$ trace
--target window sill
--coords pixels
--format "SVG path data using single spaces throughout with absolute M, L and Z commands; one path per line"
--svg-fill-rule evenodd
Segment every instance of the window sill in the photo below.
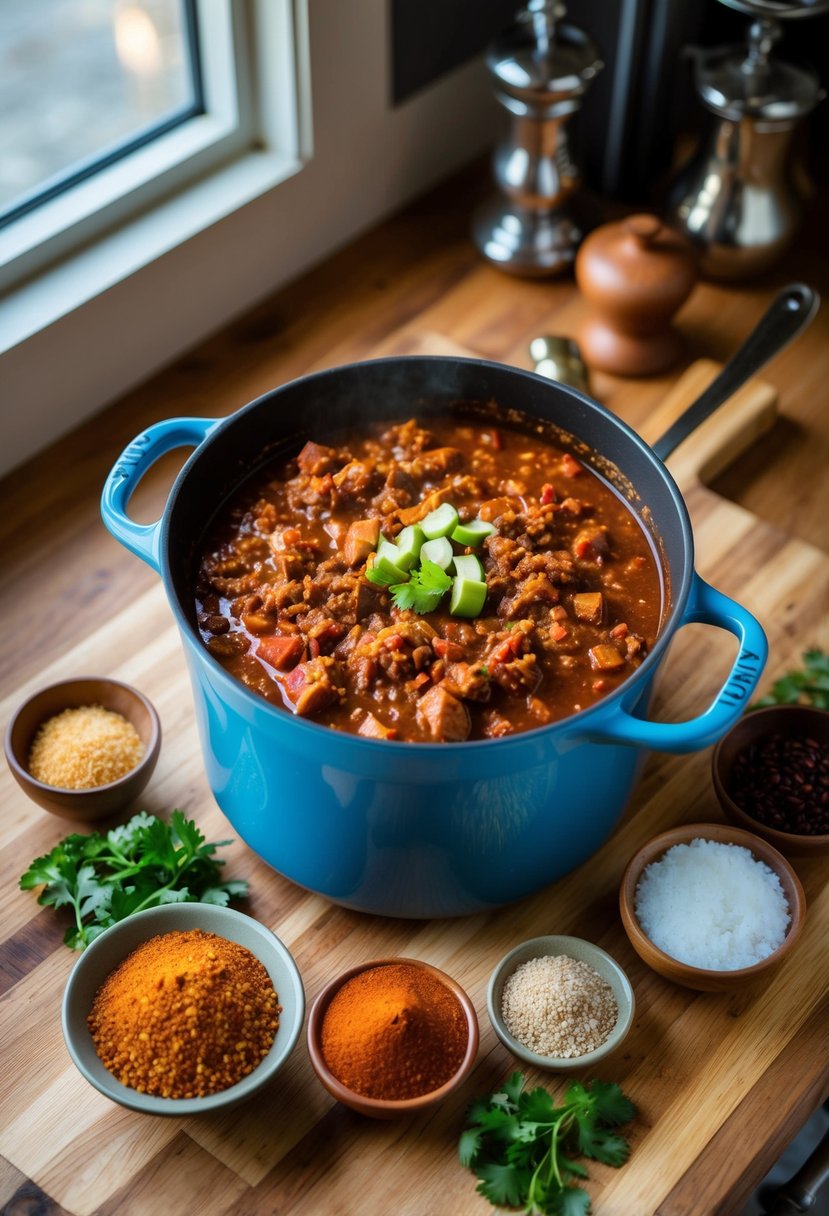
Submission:
M 273 152 L 252 151 L 182 192 L 18 288 L 6 304 L 0 303 L 0 354 L 9 350 L 137 272 L 137 271 L 300 171 L 302 161 L 289 160 Z
M 290 160 L 271 151 L 251 151 L 170 199 L 17 288 L 5 303 L 0 302 L 0 354 L 7 352 L 130 277 L 138 271 L 297 173 L 302 167 L 302 160 Z

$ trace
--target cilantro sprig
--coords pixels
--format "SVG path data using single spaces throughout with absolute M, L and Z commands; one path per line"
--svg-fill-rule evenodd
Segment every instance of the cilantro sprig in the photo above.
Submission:
M 443 597 L 452 585 L 452 578 L 434 562 L 424 559 L 417 569 L 413 570 L 407 582 L 394 582 L 384 570 L 369 566 L 364 575 L 370 581 L 378 585 L 388 586 L 395 604 L 400 610 L 411 609 L 421 615 L 435 610 Z
M 64 838 L 48 854 L 34 860 L 19 881 L 24 891 L 43 886 L 37 903 L 56 908 L 71 907 L 75 923 L 68 928 L 63 940 L 69 948 L 81 950 L 114 923 L 149 907 L 176 902 L 200 902 L 225 906 L 233 898 L 242 898 L 248 894 L 248 884 L 242 880 L 221 880 L 220 868 L 225 863 L 213 857 L 217 849 L 231 841 L 207 842 L 193 820 L 187 820 L 181 810 L 173 810 L 170 824 L 143 811 L 107 833 L 72 834 Z
M 772 686 L 771 692 L 753 703 L 749 708 L 753 709 L 781 704 L 796 704 L 809 705 L 822 710 L 829 710 L 829 654 L 816 648 L 805 652 L 803 656 L 803 667 L 789 672 L 775 682 Z
M 468 1112 L 468 1126 L 459 1139 L 460 1162 L 474 1171 L 479 1180 L 476 1190 L 494 1205 L 515 1208 L 533 1216 L 586 1216 L 591 1210 L 589 1195 L 578 1183 L 587 1178 L 587 1170 L 572 1157 L 579 1154 L 615 1167 L 621 1166 L 630 1154 L 627 1140 L 613 1129 L 630 1121 L 636 1110 L 617 1084 L 594 1081 L 585 1086 L 577 1082 L 568 1086 L 562 1106 L 556 1106 L 550 1093 L 542 1087 L 524 1090 L 524 1074 L 515 1072 L 500 1092 L 475 1100 Z

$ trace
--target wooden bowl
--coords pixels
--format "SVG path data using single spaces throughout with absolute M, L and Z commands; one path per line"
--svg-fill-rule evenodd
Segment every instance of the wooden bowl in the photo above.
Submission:
M 532 1067 L 552 1071 L 571 1071 L 591 1068 L 615 1051 L 628 1035 L 634 1021 L 635 1003 L 633 989 L 625 972 L 612 957 L 594 943 L 577 937 L 548 935 L 530 939 L 513 948 L 496 966 L 490 978 L 487 995 L 487 1008 L 494 1030 L 504 1045 L 519 1059 Z M 563 1058 L 540 1055 L 516 1040 L 506 1027 L 502 1014 L 503 992 L 506 981 L 524 962 L 549 955 L 564 955 L 587 963 L 611 986 L 618 1008 L 617 1022 L 605 1042 L 594 1050 L 579 1056 Z
M 663 977 L 689 988 L 711 992 L 730 991 L 769 976 L 788 956 L 798 940 L 805 920 L 806 904 L 803 889 L 793 868 L 775 848 L 758 836 L 730 825 L 710 823 L 696 823 L 675 827 L 653 838 L 635 853 L 626 867 L 620 887 L 619 901 L 621 918 L 632 945 L 644 962 Z M 767 957 L 748 967 L 729 970 L 704 969 L 682 962 L 658 948 L 640 926 L 634 910 L 636 889 L 645 867 L 657 860 L 670 848 L 678 844 L 687 844 L 698 838 L 743 846 L 776 873 L 788 904 L 791 918 L 785 938 L 781 945 Z
M 783 705 L 770 707 L 750 712 L 740 719 L 715 746 L 712 757 L 712 776 L 714 787 L 726 818 L 732 823 L 754 833 L 788 856 L 820 856 L 829 853 L 829 834 L 810 835 L 785 831 L 768 826 L 741 809 L 731 796 L 731 773 L 737 757 L 744 749 L 765 737 L 778 734 L 788 737 L 813 738 L 829 746 L 829 712 L 807 706 Z
M 144 789 L 155 767 L 160 749 L 161 731 L 158 715 L 149 700 L 135 688 L 113 679 L 89 677 L 72 679 L 49 685 L 29 697 L 18 709 L 10 721 L 5 736 L 5 755 L 10 768 L 21 789 L 42 808 L 57 816 L 87 822 L 101 820 L 121 811 L 135 801 Z M 144 745 L 144 755 L 135 768 L 114 782 L 88 789 L 66 789 L 48 785 L 34 778 L 28 770 L 29 755 L 36 732 L 43 722 L 64 710 L 94 704 L 118 713 L 132 723 Z
M 386 957 L 354 966 L 329 982 L 318 995 L 310 1011 L 307 1028 L 307 1044 L 312 1066 L 322 1084 L 334 1098 L 360 1114 L 376 1119 L 387 1120 L 416 1114 L 444 1100 L 464 1082 L 474 1065 L 479 1041 L 479 1028 L 474 1006 L 463 988 L 447 974 L 432 965 L 415 959 L 399 957 Z M 457 998 L 465 1015 L 468 1031 L 467 1047 L 462 1061 L 456 1073 L 443 1085 L 437 1089 L 414 1098 L 399 1100 L 387 1100 L 364 1096 L 346 1087 L 330 1071 L 322 1054 L 321 1039 L 323 1019 L 333 997 L 346 982 L 362 972 L 389 964 L 403 964 L 420 969 L 443 983 Z

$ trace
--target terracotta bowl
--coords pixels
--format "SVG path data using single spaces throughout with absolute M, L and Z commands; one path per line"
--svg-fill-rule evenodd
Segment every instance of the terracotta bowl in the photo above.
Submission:
M 621 918 L 632 945 L 644 962 L 663 977 L 689 988 L 709 992 L 730 991 L 769 976 L 788 956 L 795 946 L 803 927 L 806 909 L 804 892 L 796 873 L 784 857 L 770 844 L 756 835 L 730 825 L 709 823 L 679 825 L 653 838 L 635 853 L 628 864 L 622 879 L 619 897 Z M 635 891 L 645 867 L 658 859 L 670 848 L 678 844 L 687 844 L 697 838 L 739 845 L 749 849 L 755 858 L 769 866 L 777 875 L 788 905 L 791 919 L 785 939 L 778 949 L 752 966 L 729 970 L 704 969 L 680 961 L 659 949 L 645 933 L 635 915 Z
M 246 1100 L 274 1078 L 293 1051 L 301 1031 L 306 1003 L 301 977 L 293 957 L 281 940 L 255 919 L 232 908 L 198 903 L 174 903 L 145 910 L 116 923 L 93 941 L 80 956 L 65 988 L 62 1007 L 62 1029 L 71 1059 L 88 1082 L 109 1099 L 139 1113 L 176 1117 L 213 1112 Z M 104 1065 L 98 1055 L 86 1022 L 96 993 L 113 970 L 138 946 L 159 934 L 200 929 L 244 946 L 263 964 L 272 981 L 282 1008 L 278 1029 L 269 1053 L 252 1072 L 230 1088 L 202 1097 L 174 1099 L 142 1093 L 121 1083 Z
M 307 1028 L 307 1044 L 312 1065 L 320 1081 L 334 1098 L 362 1115 L 384 1120 L 414 1115 L 444 1100 L 464 1082 L 474 1065 L 479 1041 L 479 1028 L 474 1006 L 463 988 L 446 973 L 427 963 L 410 958 L 390 957 L 370 961 L 351 968 L 328 983 L 319 994 L 311 1007 Z M 404 964 L 418 968 L 439 980 L 454 993 L 460 1003 L 467 1022 L 468 1036 L 466 1051 L 457 1072 L 440 1088 L 414 1098 L 399 1100 L 385 1100 L 364 1096 L 346 1087 L 332 1074 L 325 1062 L 321 1047 L 321 1033 L 324 1016 L 333 997 L 346 982 L 364 971 L 389 964 Z
M 112 679 L 91 677 L 71 679 L 47 686 L 31 696 L 19 707 L 9 723 L 5 737 L 5 755 L 12 773 L 23 791 L 42 808 L 60 817 L 89 822 L 107 818 L 132 804 L 144 789 L 155 767 L 160 749 L 161 731 L 158 715 L 149 700 L 135 688 Z M 117 712 L 132 723 L 144 744 L 144 756 L 136 767 L 115 782 L 85 790 L 65 789 L 48 785 L 32 777 L 27 768 L 30 749 L 38 728 L 45 720 L 64 710 L 93 704 Z
M 633 1023 L 635 1011 L 634 993 L 627 975 L 615 960 L 601 948 L 586 940 L 570 936 L 541 936 L 521 943 L 508 953 L 495 968 L 490 978 L 487 995 L 488 1013 L 494 1029 L 503 1044 L 519 1059 L 530 1066 L 551 1071 L 568 1071 L 589 1068 L 603 1060 L 618 1048 L 627 1036 Z M 526 1047 L 512 1036 L 505 1025 L 502 1014 L 504 984 L 520 965 L 532 959 L 548 955 L 563 955 L 588 963 L 611 987 L 619 1009 L 616 1024 L 605 1042 L 594 1050 L 581 1056 L 564 1058 L 541 1055 Z
M 714 787 L 725 815 L 730 822 L 761 837 L 787 856 L 817 856 L 829 853 L 829 834 L 814 835 L 788 832 L 767 826 L 740 808 L 731 796 L 731 775 L 737 756 L 747 747 L 765 737 L 778 734 L 788 737 L 812 738 L 829 747 L 829 712 L 805 706 L 783 705 L 752 711 L 739 720 L 714 748 L 712 759 L 712 775 Z

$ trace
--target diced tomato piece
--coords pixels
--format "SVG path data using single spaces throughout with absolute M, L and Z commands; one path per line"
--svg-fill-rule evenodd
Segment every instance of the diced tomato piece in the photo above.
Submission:
M 387 649 L 391 651 L 399 651 L 403 645 L 403 637 L 399 634 L 394 634 L 384 638 L 382 644 Z
M 570 454 L 566 452 L 562 458 L 561 467 L 563 475 L 570 478 L 582 475 L 584 471 L 583 465 Z
M 549 633 L 550 638 L 555 642 L 563 641 L 569 634 L 569 632 L 565 627 L 558 623 L 555 623 L 550 626 Z
M 432 642 L 432 646 L 435 653 L 441 658 L 445 659 L 449 662 L 455 662 L 461 660 L 465 654 L 463 647 L 457 643 L 441 638 L 435 638 Z
M 540 500 L 542 505 L 548 505 L 556 501 L 556 496 L 555 489 L 551 483 L 546 483 L 542 486 Z
M 304 650 L 304 643 L 301 637 L 297 636 L 276 635 L 271 637 L 260 638 L 255 655 L 280 671 L 287 671 L 294 667 L 301 657 Z

